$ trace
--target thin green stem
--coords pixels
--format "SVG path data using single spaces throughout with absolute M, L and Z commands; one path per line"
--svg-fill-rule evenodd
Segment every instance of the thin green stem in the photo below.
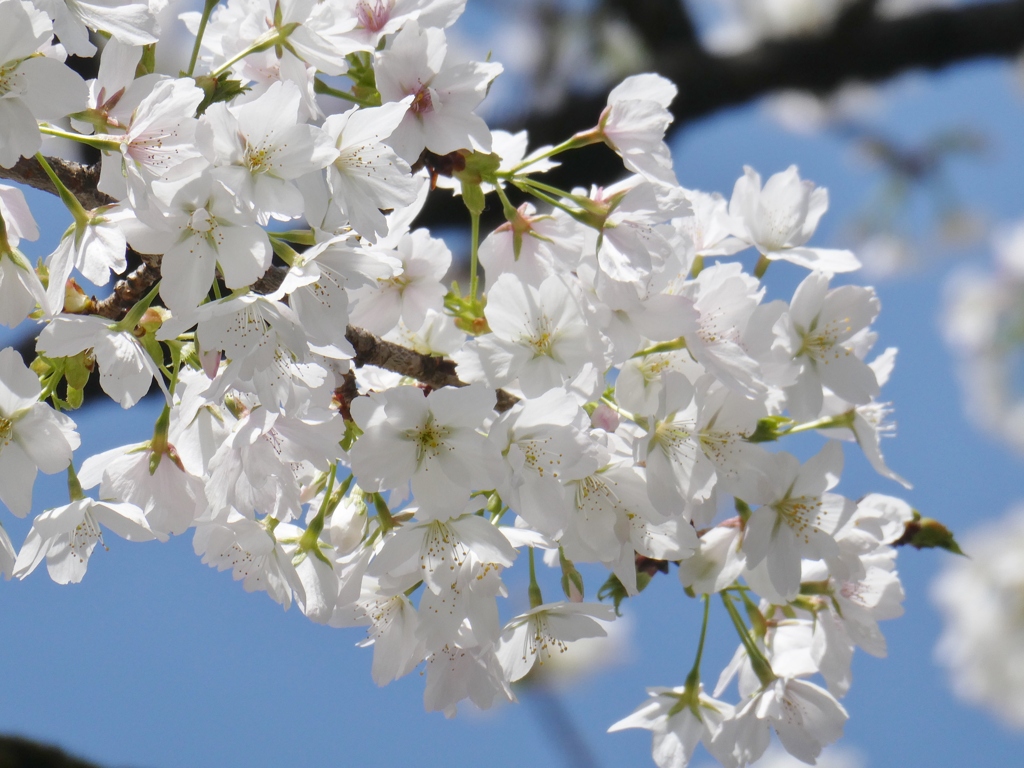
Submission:
M 745 623 L 740 616 L 729 595 L 725 591 L 720 594 L 723 603 L 733 623 L 742 644 L 747 652 L 752 668 L 763 686 L 767 686 L 777 677 L 772 670 L 770 664 L 751 637 Z
M 534 547 L 529 547 L 529 573 L 530 581 L 528 591 L 531 609 L 543 605 L 543 600 L 540 588 L 536 577 Z
M 45 157 L 40 153 L 36 153 L 35 158 L 56 188 L 60 198 L 74 218 L 77 226 L 82 226 L 88 223 L 89 215 L 82 204 L 67 188 L 53 170 Z
M 760 280 L 763 277 L 772 261 L 763 254 L 761 254 L 755 266 L 753 276 Z
M 121 142 L 120 137 L 112 136 L 106 134 L 87 136 L 62 130 L 45 123 L 39 123 L 39 130 L 43 134 L 66 139 L 87 145 L 102 151 L 119 152 Z
M 699 683 L 700 677 L 699 673 L 709 619 L 710 601 L 709 596 L 705 594 L 702 598 L 704 604 L 702 626 L 699 639 L 697 652 L 693 666 L 686 680 L 686 687 L 696 687 Z
M 701 720 L 699 701 L 700 681 L 700 668 L 709 618 L 710 598 L 706 594 L 701 597 L 704 604 L 702 626 L 696 655 L 693 666 L 687 676 L 685 683 L 685 691 L 679 698 L 678 702 L 672 707 L 669 713 L 670 717 L 688 707 Z
M 331 509 L 331 500 L 336 474 L 337 465 L 333 463 L 327 477 L 327 483 L 322 502 L 315 517 L 309 523 L 306 530 L 300 538 L 299 549 L 303 551 L 311 551 L 316 545 L 324 526 L 324 522 Z
M 351 93 L 332 87 L 318 77 L 314 81 L 314 90 L 316 93 L 330 96 L 344 100 L 362 107 L 369 107 L 380 106 L 371 101 L 357 96 Z
M 580 132 L 569 139 L 539 155 L 528 157 L 510 170 L 509 175 L 515 175 L 521 170 L 535 164 L 540 161 L 553 157 L 563 152 L 601 142 L 603 139 L 596 131 Z
M 376 492 L 371 495 L 378 518 L 382 535 L 386 534 L 396 526 L 395 522 L 383 498 L 379 492 Z
M 686 338 L 681 336 L 676 339 L 658 343 L 637 352 L 630 357 L 635 358 L 645 357 L 654 354 L 674 351 L 686 348 Z
M 527 193 L 544 202 L 563 211 L 575 219 L 579 217 L 580 211 L 576 210 L 544 193 L 527 184 L 513 180 L 512 184 L 522 191 Z
M 211 13 L 220 0 L 206 0 L 202 13 L 201 19 L 186 75 L 191 77 L 194 71 L 201 45 Z
M 252 53 L 260 52 L 276 45 L 282 45 L 294 27 L 286 31 L 275 26 L 262 35 L 246 48 L 241 51 L 210 73 L 212 77 L 218 77 L 227 71 L 236 63 Z
M 478 290 L 478 258 L 480 227 L 480 213 L 475 211 L 470 211 L 471 223 L 470 282 L 470 294 L 473 300 L 476 301 Z

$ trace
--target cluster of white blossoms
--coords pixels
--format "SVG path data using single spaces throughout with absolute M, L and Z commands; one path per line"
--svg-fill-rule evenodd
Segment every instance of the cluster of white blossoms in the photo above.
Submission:
M 933 584 L 932 597 L 945 615 L 944 632 L 936 652 L 940 661 L 949 668 L 955 691 L 968 701 L 984 706 L 1014 728 L 1024 727 L 1024 513 L 1019 506 L 1001 520 L 974 530 L 965 546 L 973 559 L 951 563 Z M 1024 347 L 1024 223 L 1018 222 L 997 231 L 993 239 L 995 261 L 992 269 L 962 268 L 951 275 L 947 284 L 947 302 L 944 324 L 946 340 L 956 357 L 967 411 L 979 425 L 1019 452 L 1024 451 L 1024 391 L 1020 389 L 1019 373 Z
M 973 267 L 962 268 L 952 273 L 947 282 L 947 299 L 943 322 L 945 339 L 955 355 L 967 411 L 976 423 L 1017 450 L 1024 451 L 1024 391 L 1020 389 L 1019 372 L 1024 349 L 1024 222 L 999 229 L 993 238 L 994 269 L 984 270 Z
M 1003 519 L 988 524 L 971 533 L 964 545 L 971 554 L 971 559 L 958 559 L 946 567 L 932 586 L 932 598 L 945 615 L 944 632 L 937 648 L 937 657 L 950 671 L 954 688 L 958 694 L 970 701 L 984 706 L 1010 726 L 1024 729 L 1024 556 L 1024 510 L 1017 506 Z
M 878 299 L 871 288 L 830 282 L 860 265 L 852 253 L 810 245 L 829 198 L 792 167 L 766 180 L 747 167 L 729 199 L 679 186 L 664 138 L 676 87 L 657 75 L 635 75 L 614 89 L 594 128 L 528 154 L 526 136 L 492 132 L 475 112 L 501 65 L 453 60 L 444 31 L 461 14 L 465 0 L 230 0 L 181 17 L 197 38 L 189 72 L 176 78 L 151 71 L 159 33 L 147 4 L 0 0 L 0 166 L 35 156 L 74 218 L 56 250 L 35 271 L 16 246 L 38 231 L 20 190 L 0 186 L 0 322 L 35 323 L 38 356 L 28 367 L 13 349 L 0 350 L 0 500 L 15 516 L 29 515 L 35 474 L 68 471 L 69 504 L 39 513 L 19 551 L 2 535 L 0 569 L 24 579 L 44 561 L 55 582 L 79 582 L 104 528 L 131 541 L 192 534 L 195 551 L 207 563 L 324 625 L 364 627 L 379 685 L 425 666 L 425 707 L 452 715 L 464 698 L 483 708 L 514 698 L 512 683 L 583 638 L 601 637 L 617 610 L 591 600 L 576 564 L 597 563 L 612 574 L 600 592 L 619 601 L 642 590 L 652 569 L 676 564 L 683 594 L 704 600 L 705 630 L 713 596 L 737 631 L 740 647 L 709 696 L 700 680 L 700 654 L 682 686 L 661 688 L 613 729 L 650 728 L 658 766 L 684 766 L 699 740 L 726 766 L 748 765 L 765 753 L 773 728 L 787 751 L 809 764 L 842 733 L 853 649 L 885 655 L 878 622 L 902 611 L 894 549 L 913 513 L 905 501 L 875 494 L 854 501 L 837 493 L 846 445 L 858 447 L 883 477 L 904 482 L 884 464 L 879 439 L 892 429 L 880 392 L 895 363 L 895 349 L 873 354 Z M 127 409 L 157 386 L 165 405 L 150 438 L 85 458 L 71 417 L 96 369 L 102 390 Z M 453 262 L 447 245 L 413 223 L 428 194 L 447 194 L 460 193 L 472 230 L 468 291 L 441 282 Z M 90 209 L 77 200 L 39 151 L 42 133 L 82 142 L 103 152 L 98 188 L 112 202 Z M 563 190 L 542 180 L 564 152 L 600 142 L 621 156 L 625 178 L 612 186 Z M 765 300 L 764 274 L 779 259 L 806 271 L 791 300 Z M 504 572 L 522 558 L 529 562 L 528 611 L 507 617 Z M 107 33 L 96 79 L 85 83 L 63 63 L 66 53 L 93 55 L 85 28 Z M 126 248 L 143 255 L 143 264 L 104 301 L 86 298 L 75 278 L 101 285 L 127 270 Z M 806 462 L 776 446 L 790 434 L 818 433 L 821 449 Z M 506 223 L 481 236 L 480 215 L 488 204 L 504 211 Z M 338 98 L 352 103 L 347 112 L 324 114 Z M 735 679 L 733 704 L 720 698 Z

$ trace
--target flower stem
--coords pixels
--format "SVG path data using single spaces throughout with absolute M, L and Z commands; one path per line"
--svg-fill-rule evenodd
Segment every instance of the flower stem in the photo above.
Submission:
M 204 6 L 197 34 L 186 75 L 191 78 L 194 71 L 203 38 L 209 18 L 213 10 L 219 2 L 219 0 L 206 0 Z
M 763 686 L 767 686 L 777 678 L 768 661 L 750 636 L 747 628 L 728 594 L 723 591 L 720 595 L 723 603 L 733 623 L 742 644 L 747 652 L 752 668 Z
M 771 260 L 767 258 L 764 254 L 761 254 L 757 262 L 753 273 L 756 278 L 760 280 L 763 277 L 771 263 Z
M 50 166 L 46 158 L 40 153 L 36 153 L 35 158 L 56 188 L 60 198 L 73 217 L 78 226 L 86 225 L 89 220 L 89 215 L 79 200 L 70 192 Z
M 529 570 L 530 582 L 528 591 L 531 609 L 536 608 L 543 604 L 543 600 L 540 588 L 536 578 L 534 549 L 531 545 L 529 549 Z
M 478 290 L 478 258 L 480 227 L 480 213 L 475 211 L 471 211 L 471 240 L 470 263 L 470 295 L 475 302 Z

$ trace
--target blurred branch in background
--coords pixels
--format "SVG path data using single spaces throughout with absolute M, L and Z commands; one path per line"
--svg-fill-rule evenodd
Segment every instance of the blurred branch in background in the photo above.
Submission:
M 661 74 L 677 83 L 680 94 L 670 108 L 675 119 L 673 131 L 729 108 L 736 107 L 774 93 L 794 89 L 825 96 L 848 82 L 878 83 L 916 69 L 937 70 L 972 59 L 1015 57 L 1024 46 L 1024 0 L 1010 0 L 919 11 L 894 18 L 877 14 L 875 0 L 855 0 L 838 13 L 834 20 L 785 37 L 768 36 L 739 53 L 712 52 L 701 39 L 685 5 L 678 0 L 604 0 L 587 13 L 614 17 L 626 25 L 645 49 L 635 56 L 640 68 Z M 589 121 L 605 107 L 607 86 L 583 93 L 570 90 L 553 105 L 549 97 L 517 103 L 518 112 L 494 126 L 513 131 L 527 129 L 532 147 L 556 142 L 565 136 L 592 127 Z M 549 174 L 554 185 L 582 176 L 602 185 L 621 175 L 621 161 L 613 154 L 596 147 L 566 157 L 563 167 Z M 557 52 L 556 30 L 568 23 L 555 3 L 542 3 L 534 12 L 539 34 L 544 34 L 544 64 L 535 71 L 537 76 L 550 75 Z M 460 200 L 440 195 L 431 197 L 422 217 L 425 226 L 461 224 L 465 212 Z M 501 210 L 490 211 L 494 223 L 500 220 Z
M 34 742 L 22 737 L 14 736 L 0 736 L 0 768 L 99 768 L 94 763 L 88 762 L 69 755 L 59 748 Z

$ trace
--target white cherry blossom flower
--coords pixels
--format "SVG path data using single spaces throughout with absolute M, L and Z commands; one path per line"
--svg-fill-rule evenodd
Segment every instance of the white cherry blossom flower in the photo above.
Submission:
M 272 250 L 268 237 L 248 212 L 239 209 L 232 193 L 205 173 L 172 190 L 173 196 L 166 200 L 161 211 L 139 211 L 139 225 L 125 227 L 133 248 L 141 253 L 162 254 L 160 293 L 169 309 L 177 313 L 190 313 L 208 294 L 218 267 L 228 289 L 240 289 L 254 282 L 265 273 L 271 262 Z
M 16 516 L 23 517 L 30 513 L 33 487 L 38 470 L 51 474 L 64 471 L 70 463 L 73 451 L 79 447 L 80 439 L 72 420 L 39 400 L 42 389 L 38 378 L 24 363 L 17 351 L 9 347 L 0 350 L 0 499 Z
M 844 497 L 826 492 L 837 484 L 843 463 L 842 449 L 836 441 L 830 441 L 818 454 L 803 465 L 792 455 L 785 453 L 773 454 L 775 466 L 768 478 L 771 486 L 763 505 L 753 511 L 746 525 L 743 544 L 748 567 L 753 568 L 765 559 L 771 584 L 787 599 L 795 598 L 800 586 L 800 557 L 834 559 L 840 551 L 833 535 L 853 512 L 854 504 Z
M 526 284 L 512 274 L 501 275 L 490 289 L 485 314 L 492 333 L 477 338 L 455 357 L 461 375 L 472 381 L 485 381 L 489 386 L 502 387 L 518 378 L 520 388 L 527 397 L 536 397 L 553 388 L 562 386 L 581 372 L 588 362 L 601 368 L 599 340 L 587 322 L 577 300 L 562 276 L 550 276 L 537 288 Z
M 230 509 L 225 518 L 197 524 L 193 542 L 195 553 L 202 556 L 202 562 L 221 571 L 231 569 L 233 578 L 242 582 L 246 592 L 263 591 L 286 609 L 290 607 L 293 593 L 301 593 L 303 587 L 292 563 L 290 554 L 286 553 L 279 542 L 279 537 L 299 537 L 302 529 L 284 523 L 277 525 L 271 517 L 259 523 Z
M 733 706 L 705 695 L 702 684 L 697 693 L 696 712 L 689 706 L 681 703 L 681 697 L 688 693 L 686 686 L 671 688 L 656 687 L 646 689 L 650 698 L 631 714 L 609 727 L 608 732 L 615 732 L 630 728 L 643 728 L 652 732 L 652 757 L 658 768 L 686 768 L 698 743 L 703 743 L 707 749 L 712 750 L 714 739 L 721 729 L 723 721 L 732 717 Z
M 427 396 L 418 387 L 399 387 L 355 401 L 352 406 L 353 418 L 364 433 L 350 451 L 353 472 L 361 488 L 372 491 L 403 489 L 408 482 L 423 511 L 439 516 L 461 513 L 473 489 L 483 486 L 491 489 L 498 480 L 501 461 L 496 449 L 477 430 L 494 405 L 494 392 L 479 384 L 464 388 L 435 390 Z
M 787 402 L 795 417 L 802 420 L 815 418 L 820 412 L 823 402 L 822 386 L 826 386 L 837 395 L 851 404 L 864 405 L 881 392 L 875 373 L 862 358 L 865 347 L 874 337 L 864 338 L 868 327 L 878 313 L 880 304 L 872 289 L 849 285 L 829 290 L 829 275 L 816 271 L 810 273 L 796 289 L 788 312 L 776 326 L 776 333 L 780 335 L 779 343 L 790 355 L 798 370 L 795 382 L 786 388 Z
M 203 115 L 196 130 L 196 141 L 204 156 L 214 167 L 214 176 L 222 181 L 242 206 L 250 206 L 262 225 L 272 218 L 286 220 L 303 214 L 303 198 L 293 179 L 323 168 L 336 158 L 338 153 L 325 133 L 317 127 L 299 122 L 300 92 L 293 82 L 274 83 L 264 94 L 251 101 L 234 107 L 223 103 L 213 104 Z
M 386 218 L 380 210 L 400 208 L 412 204 L 416 198 L 419 184 L 412 176 L 409 165 L 384 143 L 403 119 L 413 98 L 409 97 L 401 101 L 388 103 L 378 108 L 355 109 L 329 117 L 324 121 L 323 130 L 334 143 L 338 155 L 327 168 L 327 182 L 330 192 L 330 203 L 337 208 L 342 216 L 350 221 L 353 229 L 371 242 L 387 232 Z
M 607 633 L 598 621 L 607 622 L 614 620 L 615 613 L 611 606 L 591 603 L 575 603 L 560 602 L 540 605 L 512 619 L 503 629 L 497 655 L 507 678 L 511 683 L 519 680 L 528 674 L 535 664 L 541 665 L 570 649 L 573 642 L 585 638 L 606 637 Z
M 607 106 L 601 116 L 596 132 L 622 159 L 627 169 L 643 176 L 654 184 L 678 185 L 672 166 L 671 154 L 664 140 L 665 133 L 673 118 L 668 109 L 678 92 L 674 84 L 657 74 L 641 74 L 628 77 L 609 93 Z
M 91 348 L 100 368 L 100 384 L 104 391 L 124 408 L 130 408 L 148 392 L 154 379 L 169 400 L 169 396 L 161 374 L 150 356 L 131 331 L 122 329 L 101 316 L 78 316 L 58 315 L 40 333 L 37 342 L 38 351 L 50 357 L 69 357 Z
M 24 580 L 45 558 L 50 576 L 58 584 L 79 583 L 85 575 L 89 559 L 97 543 L 103 542 L 100 524 L 129 541 L 166 540 L 166 535 L 153 531 L 138 507 L 131 503 L 99 502 L 89 498 L 83 498 L 66 505 L 49 510 L 37 516 L 21 549 L 14 567 L 14 575 Z
M 424 321 L 428 309 L 440 310 L 446 290 L 441 281 L 451 265 L 452 255 L 444 241 L 431 237 L 427 230 L 418 229 L 409 234 L 398 236 L 396 251 L 387 255 L 398 258 L 401 264 L 401 272 L 391 277 L 379 277 L 375 286 L 360 288 L 354 294 L 353 322 L 375 333 L 385 333 L 395 327 L 400 317 L 408 327 L 419 328 Z
M 123 133 L 115 136 L 120 142 L 120 157 L 104 154 L 98 189 L 118 200 L 127 198 L 135 208 L 145 207 L 150 186 L 181 164 L 201 156 L 195 145 L 196 110 L 205 95 L 191 78 L 168 78 L 154 75 L 132 93 L 132 98 L 122 98 L 110 112 L 110 118 Z
M 442 156 L 459 149 L 477 149 L 489 153 L 491 146 L 491 137 L 485 122 L 472 112 L 484 97 L 490 83 L 503 69 L 500 64 L 475 62 L 453 65 L 447 59 L 448 51 L 444 31 L 434 28 L 422 29 L 416 21 L 410 19 L 392 39 L 384 50 L 376 54 L 375 69 L 377 87 L 384 102 L 399 102 L 411 95 L 413 99 L 402 121 L 391 135 L 389 142 L 399 156 L 408 162 L 415 162 L 424 148 Z
M 712 743 L 712 753 L 724 757 L 727 765 L 744 766 L 754 762 L 763 754 L 769 743 L 769 727 L 774 729 L 788 752 L 804 762 L 813 764 L 823 748 L 840 737 L 849 714 L 835 698 L 825 690 L 807 680 L 779 677 L 735 710 L 734 717 L 725 721 Z
M 783 172 L 772 175 L 762 189 L 760 175 L 748 166 L 744 168 L 744 175 L 736 183 L 729 206 L 729 213 L 733 220 L 734 235 L 757 248 L 764 257 L 770 260 L 784 260 L 810 269 L 828 273 L 850 272 L 860 268 L 860 263 L 850 251 L 830 249 L 812 248 L 806 246 L 828 206 L 828 194 L 825 188 L 815 188 L 813 182 L 800 179 L 795 164 Z
M 39 151 L 42 139 L 36 121 L 44 119 L 57 119 L 84 108 L 86 104 L 87 90 L 81 77 L 56 58 L 32 55 L 51 41 L 53 31 L 45 15 L 18 0 L 4 0 L 0 5 L 0 18 L 4 19 L 4 33 L 0 42 L 0 123 L 5 127 L 0 133 L 0 167 L 11 168 L 22 157 L 30 157 Z
M 117 40 L 127 45 L 142 46 L 158 42 L 159 25 L 147 2 L 125 2 L 117 0 L 34 0 L 36 6 L 45 11 L 53 20 L 54 30 L 69 54 L 88 58 L 96 52 L 96 48 L 89 39 L 88 30 L 108 32 Z

